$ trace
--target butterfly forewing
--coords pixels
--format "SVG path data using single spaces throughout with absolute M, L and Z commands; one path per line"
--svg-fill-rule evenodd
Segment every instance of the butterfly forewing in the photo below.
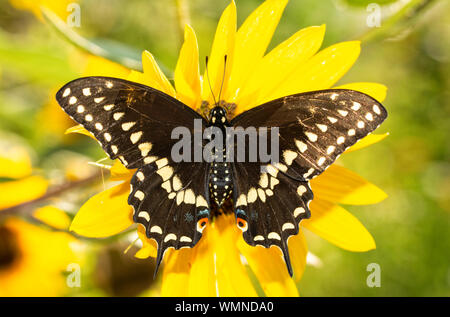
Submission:
M 118 158 L 127 168 L 138 168 L 150 162 L 156 157 L 169 157 L 172 146 L 177 140 L 171 140 L 172 129 L 182 126 L 194 131 L 194 119 L 204 120 L 200 115 L 174 98 L 150 87 L 117 78 L 99 77 L 87 77 L 72 81 L 59 90 L 56 97 L 62 108 L 76 121 L 94 135 L 110 158 L 114 159 Z
M 363 93 L 351 90 L 341 89 L 333 89 L 304 93 L 285 97 L 272 101 L 248 111 L 236 117 L 232 122 L 234 126 L 251 127 L 279 127 L 280 159 L 280 168 L 292 177 L 301 180 L 309 180 L 321 173 L 343 153 L 346 149 L 377 128 L 387 116 L 387 112 L 381 104 L 371 97 Z

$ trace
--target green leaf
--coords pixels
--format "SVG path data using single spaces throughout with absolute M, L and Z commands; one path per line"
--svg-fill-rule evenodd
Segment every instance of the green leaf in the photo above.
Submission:
M 129 69 L 133 69 L 138 71 L 142 71 L 141 54 L 143 53 L 137 49 L 115 41 L 104 39 L 88 39 L 78 34 L 74 30 L 67 26 L 65 22 L 49 9 L 42 6 L 41 9 L 43 16 L 50 25 L 71 44 L 88 53 L 105 58 L 122 65 Z M 163 72 L 169 77 L 173 77 L 172 72 L 166 67 L 158 61 L 157 62 Z
M 140 56 L 140 52 L 128 47 L 124 49 L 124 45 L 118 43 L 114 45 L 106 45 L 100 41 L 96 43 L 83 37 L 67 26 L 65 22 L 61 19 L 53 12 L 45 7 L 41 7 L 42 14 L 46 21 L 61 35 L 69 42 L 80 49 L 91 54 L 105 58 L 118 63 L 128 68 L 142 71 L 142 65 L 140 59 L 135 57 Z M 124 51 L 127 51 L 127 55 L 122 55 Z
M 66 56 L 59 51 L 43 46 L 25 45 L 12 39 L 1 31 L 0 33 L 0 64 L 2 68 L 10 70 L 17 73 L 31 81 L 38 83 L 41 85 L 52 86 L 69 80 L 73 78 L 73 73 Z

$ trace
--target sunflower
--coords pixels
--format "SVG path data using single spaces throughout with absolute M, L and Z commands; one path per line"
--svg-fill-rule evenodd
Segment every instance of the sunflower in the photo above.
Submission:
M 204 104 L 214 104 L 213 95 L 218 96 L 221 90 L 221 101 L 235 106 L 235 115 L 272 99 L 296 93 L 331 88 L 346 88 L 363 92 L 382 102 L 386 95 L 386 87 L 381 84 L 362 82 L 335 87 L 335 83 L 351 68 L 360 53 L 360 43 L 356 41 L 342 42 L 320 50 L 326 26 L 314 26 L 300 30 L 266 54 L 267 48 L 287 2 L 283 0 L 267 0 L 258 7 L 244 22 L 238 31 L 236 25 L 236 7 L 234 2 L 230 3 L 223 13 L 219 21 L 209 57 L 208 73 L 200 75 L 198 46 L 195 31 L 187 24 L 185 28 L 184 40 L 175 70 L 173 86 L 160 69 L 151 53 L 145 51 L 142 56 L 143 72 L 132 71 L 127 79 L 156 88 L 176 98 L 200 112 Z M 275 248 L 251 247 L 245 243 L 232 215 L 220 215 L 208 226 L 198 244 L 193 249 L 168 250 L 163 261 L 161 296 L 257 296 L 256 280 L 266 296 L 299 296 L 296 282 L 302 277 L 306 262 L 307 246 L 302 230 L 288 241 L 294 272 L 294 280 L 289 276 L 279 250 Z M 311 182 L 315 197 L 310 206 L 312 217 L 301 222 L 302 226 L 343 249 L 360 252 L 375 249 L 374 239 L 361 223 L 339 204 L 360 205 L 377 203 L 386 198 L 384 192 L 358 175 L 335 163 Z M 123 182 L 94 196 L 83 205 L 71 225 L 71 229 L 81 235 L 92 237 L 105 237 L 126 230 L 132 223 L 132 210 L 127 201 L 132 172 L 116 161 L 111 170 L 111 180 Z M 143 247 L 135 254 L 138 258 L 156 257 L 155 242 L 146 238 L 144 229 L 139 225 L 138 232 Z M 351 152 L 379 141 L 387 135 L 369 135 L 347 151 Z M 71 130 L 90 134 L 78 126 Z M 228 59 L 224 68 L 225 54 Z
M 0 140 L 0 178 L 6 179 L 0 183 L 0 296 L 55 296 L 64 294 L 69 291 L 63 274 L 70 263 L 80 263 L 81 254 L 75 255 L 72 248 L 77 242 L 70 234 L 48 230 L 15 217 L 8 215 L 2 214 L 3 210 L 41 197 L 46 193 L 49 182 L 43 177 L 39 175 L 34 175 L 29 150 L 18 142 Z M 45 206 L 34 210 L 33 217 L 43 223 L 55 229 L 67 230 L 70 224 L 70 218 L 61 210 L 52 206 Z
M 36 174 L 32 167 L 31 158 L 27 148 L 18 142 L 14 142 L 5 138 L 0 139 L 0 178 L 4 178 L 0 183 L 0 210 L 15 206 L 22 203 L 41 197 L 46 193 L 49 183 L 44 177 Z
M 71 289 L 67 286 L 64 274 L 67 270 L 68 265 L 72 263 L 80 263 L 81 258 L 76 253 L 73 248 L 78 242 L 68 233 L 52 231 L 16 218 L 9 218 L 0 222 L 0 296 L 57 296 L 68 294 Z M 71 220 L 64 212 L 53 206 L 46 206 L 34 211 L 34 217 L 50 225 L 54 228 L 66 229 Z
M 104 76 L 112 76 L 120 78 L 127 78 L 130 71 L 124 67 L 101 57 L 95 56 L 89 54 L 76 52 L 76 54 L 70 54 L 70 61 L 76 73 L 82 77 L 87 76 L 99 75 Z M 43 132 L 44 136 L 50 135 L 54 138 L 55 135 L 61 135 L 75 123 L 71 118 L 67 116 L 58 104 L 54 97 L 57 91 L 56 87 L 50 91 L 48 100 L 41 108 L 36 117 L 37 122 L 46 122 L 46 125 L 38 124 L 38 132 Z M 69 143 L 74 139 L 66 138 L 61 141 Z

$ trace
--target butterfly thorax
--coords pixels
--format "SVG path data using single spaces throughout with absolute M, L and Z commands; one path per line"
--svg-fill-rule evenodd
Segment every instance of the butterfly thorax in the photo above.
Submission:
M 223 147 L 221 153 L 217 153 L 213 156 L 214 158 L 213 162 L 211 162 L 209 172 L 209 188 L 211 197 L 219 207 L 223 204 L 230 195 L 233 187 L 231 172 L 231 163 L 226 161 L 226 127 L 230 126 L 226 116 L 227 114 L 224 108 L 220 106 L 216 106 L 211 110 L 209 118 L 209 126 L 218 127 L 223 133 Z

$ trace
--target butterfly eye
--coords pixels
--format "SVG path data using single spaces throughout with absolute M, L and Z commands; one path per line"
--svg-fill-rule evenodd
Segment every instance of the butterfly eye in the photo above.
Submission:
M 247 231 L 248 227 L 248 225 L 247 221 L 239 217 L 237 217 L 237 221 L 236 219 L 237 225 L 243 232 Z
M 204 229 L 208 223 L 208 218 L 204 217 L 206 218 L 202 218 L 197 221 L 197 231 L 202 232 L 203 232 Z

